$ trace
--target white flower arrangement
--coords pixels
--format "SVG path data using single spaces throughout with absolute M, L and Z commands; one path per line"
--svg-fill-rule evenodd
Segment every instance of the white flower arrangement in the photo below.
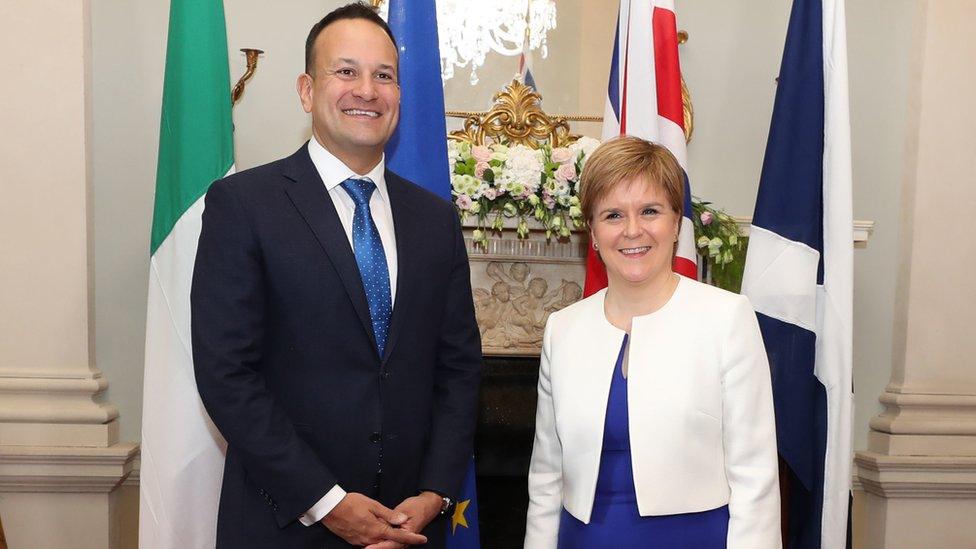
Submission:
M 546 232 L 547 238 L 569 236 L 572 231 L 585 225 L 578 196 L 579 177 L 587 158 L 600 143 L 597 139 L 583 137 L 567 147 L 552 148 L 549 144 L 542 144 L 538 150 L 519 144 L 509 146 L 503 143 L 473 146 L 468 143 L 452 140 L 447 141 L 454 202 L 462 221 L 471 215 L 477 219 L 477 225 L 472 234 L 475 243 L 486 248 L 490 231 L 502 231 L 506 219 L 517 219 L 516 231 L 519 238 L 528 238 L 529 220 L 535 219 Z M 741 269 L 745 240 L 731 216 L 706 201 L 692 196 L 693 218 L 698 253 L 714 276 L 735 278 Z M 723 282 L 719 286 L 732 288 L 731 283 Z
M 477 228 L 472 232 L 475 242 L 486 247 L 490 230 L 501 231 L 507 218 L 518 219 L 516 231 L 520 239 L 529 235 L 528 219 L 536 219 L 546 232 L 547 237 L 568 237 L 573 228 L 582 228 L 584 224 L 578 194 L 579 177 L 588 156 L 599 144 L 599 140 L 583 137 L 567 147 L 552 148 L 549 144 L 542 144 L 538 150 L 519 144 L 509 146 L 503 143 L 473 146 L 468 143 L 448 140 L 448 151 L 452 180 L 452 195 L 462 220 L 471 214 L 477 217 Z
M 695 227 L 696 243 L 699 253 L 712 268 L 727 265 L 741 258 L 743 250 L 744 240 L 736 222 L 730 216 L 720 209 L 713 207 L 711 203 L 693 197 L 692 204 L 694 216 L 693 222 Z

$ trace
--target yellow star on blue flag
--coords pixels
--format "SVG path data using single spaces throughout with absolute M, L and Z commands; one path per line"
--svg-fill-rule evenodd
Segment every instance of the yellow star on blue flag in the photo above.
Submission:
M 463 500 L 458 503 L 455 509 L 451 520 L 452 522 L 452 535 L 456 533 L 457 526 L 460 525 L 468 529 L 468 524 L 464 513 L 471 500 Z
M 476 490 L 475 467 L 473 455 L 458 498 L 457 505 L 451 517 L 447 542 L 447 549 L 480 549 L 480 534 L 478 520 L 478 512 Z

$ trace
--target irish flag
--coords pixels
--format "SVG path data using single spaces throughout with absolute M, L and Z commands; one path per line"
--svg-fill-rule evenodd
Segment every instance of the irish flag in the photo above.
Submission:
M 204 205 L 203 196 L 211 183 L 234 170 L 229 68 L 222 0 L 171 0 L 151 243 L 144 384 L 140 488 L 140 548 L 211 548 L 215 545 L 216 520 L 225 444 L 203 408 L 195 385 L 190 344 L 190 285 Z

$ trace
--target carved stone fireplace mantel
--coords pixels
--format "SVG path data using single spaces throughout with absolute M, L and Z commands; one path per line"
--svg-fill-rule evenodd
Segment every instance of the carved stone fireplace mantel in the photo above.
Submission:
M 527 239 L 519 239 L 514 230 L 506 230 L 489 238 L 487 249 L 475 243 L 472 234 L 475 227 L 473 223 L 464 223 L 464 235 L 470 262 L 472 287 L 484 356 L 539 356 L 544 328 L 549 315 L 579 300 L 582 295 L 588 239 L 584 231 L 573 232 L 570 237 L 546 239 L 545 231 L 539 229 L 531 230 Z

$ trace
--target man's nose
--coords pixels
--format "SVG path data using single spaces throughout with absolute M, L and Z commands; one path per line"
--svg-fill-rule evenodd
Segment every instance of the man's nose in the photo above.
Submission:
M 374 100 L 377 96 L 376 83 L 371 75 L 366 74 L 361 76 L 356 80 L 354 89 L 353 90 L 354 95 L 365 100 Z

